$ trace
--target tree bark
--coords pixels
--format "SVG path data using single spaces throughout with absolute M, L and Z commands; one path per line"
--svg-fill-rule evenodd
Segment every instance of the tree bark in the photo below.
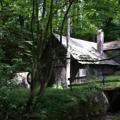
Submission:
M 46 0 L 44 0 L 43 9 L 42 17 L 41 26 L 41 40 L 39 41 L 40 43 L 40 48 L 38 50 L 39 55 L 38 56 L 39 61 L 41 59 L 44 47 L 43 48 L 44 44 L 43 46 L 44 42 L 44 20 L 46 8 Z
M 94 34 L 93 37 L 93 42 L 95 42 L 96 36 L 96 34 Z M 96 23 L 96 13 L 94 13 L 94 20 Z
M 38 81 L 39 77 L 39 70 L 40 64 L 39 66 L 39 61 L 37 58 L 37 62 L 35 66 L 37 70 L 37 71 L 32 70 L 34 71 L 32 71 L 31 84 L 31 89 L 29 97 L 26 108 L 26 112 L 27 114 L 30 110 L 31 105 L 35 95 Z M 36 23 L 37 27 L 37 48 L 38 46 L 37 51 L 38 52 L 39 52 L 39 43 L 40 45 L 39 38 L 39 27 L 38 14 L 38 0 L 36 0 L 36 19 L 37 23 L 36 21 L 37 25 Z M 38 53 L 36 54 L 39 55 Z
M 23 27 L 24 27 L 24 20 L 23 16 L 19 15 L 20 22 L 20 26 Z
M 33 34 L 33 26 L 34 14 L 34 0 L 33 1 L 33 9 L 31 22 L 31 30 L 33 43 L 32 50 L 33 54 L 32 52 L 33 56 L 33 69 L 35 66 L 34 67 L 35 63 L 35 42 Z
M 50 62 L 47 66 L 46 71 L 46 75 L 44 76 L 46 76 L 43 84 L 43 78 L 41 78 L 41 84 L 40 82 L 41 86 L 39 92 L 36 94 L 39 95 L 40 94 L 42 90 L 44 85 L 46 82 L 46 80 L 49 74 L 49 70 L 51 66 L 49 65 L 51 65 Z M 51 10 L 50 8 L 50 14 L 49 19 L 47 24 L 47 28 L 50 28 L 48 27 L 50 24 L 50 20 L 51 22 L 51 27 L 52 25 L 52 18 L 53 4 L 53 0 L 51 0 L 51 8 L 50 6 Z M 51 30 L 51 34 L 50 45 L 48 55 L 48 61 L 51 57 L 51 49 L 52 35 L 52 27 Z M 47 37 L 47 31 L 48 31 L 46 28 L 46 35 Z M 47 38 L 45 37 L 46 39 L 43 40 L 46 41 Z M 44 42 L 44 44 L 45 44 L 45 43 Z M 43 49 L 44 49 L 44 48 L 43 47 Z M 42 73 L 41 72 L 41 74 L 42 74 Z
M 70 48 L 69 44 L 70 40 L 70 19 L 68 14 L 67 16 L 67 38 L 66 36 L 67 40 L 66 38 L 67 43 L 66 41 L 67 45 L 67 56 L 65 57 L 70 58 Z M 66 80 L 67 88 L 70 83 L 68 80 L 69 77 L 70 79 L 70 59 L 67 59 L 66 62 Z
M 62 32 L 64 24 L 65 21 L 68 13 L 70 9 L 73 2 L 73 0 L 71 0 L 71 1 L 67 10 L 64 16 L 64 18 L 62 22 L 62 25 L 60 31 L 60 41 L 62 44 Z
M 53 62 L 50 70 L 49 75 L 47 78 L 46 83 L 45 81 L 44 85 L 41 90 L 38 97 L 36 102 L 35 103 L 33 107 L 33 111 L 35 109 L 38 103 L 44 92 L 51 77 L 53 68 L 54 68 L 54 62 Z

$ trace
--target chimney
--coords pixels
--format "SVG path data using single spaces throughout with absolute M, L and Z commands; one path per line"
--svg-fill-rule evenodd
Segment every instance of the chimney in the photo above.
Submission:
M 98 32 L 97 37 L 97 52 L 100 52 L 98 53 L 103 54 L 103 49 L 104 37 L 104 33 L 102 29 L 100 29 L 96 32 Z

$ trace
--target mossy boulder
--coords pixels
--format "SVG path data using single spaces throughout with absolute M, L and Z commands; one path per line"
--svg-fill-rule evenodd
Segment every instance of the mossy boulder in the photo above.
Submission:
M 61 113 L 57 115 L 56 120 L 82 120 L 88 118 L 86 117 L 91 117 L 99 114 L 103 112 L 106 112 L 108 110 L 109 104 L 107 99 L 104 93 L 105 92 L 98 92 L 98 93 L 91 95 L 93 96 L 87 97 L 86 101 L 82 100 L 79 100 L 67 103 L 64 107 Z

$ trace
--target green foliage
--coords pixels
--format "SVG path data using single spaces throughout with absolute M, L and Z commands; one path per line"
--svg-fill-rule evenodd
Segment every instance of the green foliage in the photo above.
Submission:
M 16 26 L 11 26 L 11 23 L 10 25 L 6 25 L 4 29 L 5 31 L 4 33 L 5 37 L 3 37 L 3 38 L 0 42 L 2 51 L 4 52 L 4 58 L 1 60 L 9 60 L 9 63 L 13 64 L 11 60 L 12 59 L 17 58 L 21 58 L 21 57 L 26 60 L 27 59 L 31 57 L 32 56 L 31 51 L 32 46 L 32 42 L 30 37 L 31 35 L 29 31 L 25 29 L 21 29 L 20 27 Z
M 13 108 L 15 108 L 15 109 L 22 103 L 26 102 L 29 92 L 29 90 L 25 89 L 19 89 L 15 88 L 11 90 L 7 89 L 9 88 L 4 88 L 4 87 L 0 89 L 0 106 L 6 110 L 8 111 Z
M 118 87 L 119 86 L 120 88 L 120 82 L 110 82 L 112 83 L 108 82 L 110 83 L 105 83 L 105 85 L 101 85 L 101 87 Z
M 57 84 L 53 84 L 52 88 L 64 89 L 63 88 L 62 86 L 58 84 L 57 86 Z
M 29 91 L 28 89 L 26 92 L 26 89 L 22 90 L 21 88 L 21 90 L 16 88 L 17 84 L 17 80 L 15 79 L 11 79 L 11 76 L 13 72 L 13 66 L 12 68 L 9 64 L 1 63 L 0 64 L 0 118 L 1 120 L 6 119 L 6 113 L 5 111 L 9 112 L 7 113 L 11 113 L 15 110 L 12 109 L 17 109 L 18 106 L 22 103 L 26 102 Z
M 1 63 L 0 64 L 1 68 L 0 66 L 0 88 L 4 87 L 7 88 L 11 89 L 16 87 L 16 85 L 17 81 L 14 79 L 10 79 L 10 77 L 12 73 L 12 68 L 9 64 Z
M 120 111 L 116 116 L 117 117 L 113 120 L 120 120 Z
M 23 110 L 21 107 L 24 107 L 26 101 L 27 101 L 29 93 L 29 89 L 20 89 L 14 88 L 11 90 L 5 87 L 1 87 L 3 88 L 0 88 L 0 115 L 1 113 L 0 118 L 2 120 L 6 119 L 6 114 L 5 110 L 6 111 L 10 114 L 14 114 L 14 113 L 18 108 L 21 109 L 22 109 L 22 111 L 23 113 Z M 19 113 L 20 112 L 21 112 L 20 110 Z M 9 120 L 8 118 L 7 120 Z
M 118 75 L 115 76 L 105 77 L 106 82 L 108 80 L 120 80 L 120 76 L 116 76 Z M 89 83 L 94 81 L 94 82 L 103 80 L 102 79 L 102 77 L 100 78 L 95 77 L 95 79 L 92 79 L 92 77 L 89 81 L 85 81 L 85 83 L 88 82 L 89 82 Z M 95 75 L 96 75 L 96 74 L 95 73 Z
M 107 80 L 120 80 L 120 76 L 118 75 L 114 76 L 104 78 Z
M 58 88 L 55 89 L 54 87 L 50 88 L 47 88 L 44 94 L 39 102 L 38 106 L 37 107 L 37 111 L 34 113 L 28 116 L 28 117 L 33 118 L 44 120 L 44 119 L 51 118 L 51 119 L 56 117 L 56 116 L 64 111 L 65 113 L 64 108 L 67 103 L 71 103 L 77 101 L 82 102 L 82 101 L 86 102 L 88 98 L 91 94 L 95 93 L 98 91 L 92 86 L 94 85 L 86 85 L 88 86 L 75 87 L 73 90 L 73 92 L 70 91 L 69 88 L 60 89 Z M 33 105 L 34 103 L 37 98 L 37 96 L 36 96 L 33 102 Z
M 17 71 L 32 71 L 31 63 L 33 62 L 33 58 L 32 52 L 33 46 L 33 38 L 34 36 L 35 43 L 34 41 L 35 53 L 36 55 L 36 45 L 37 43 L 36 38 L 38 37 L 36 34 L 36 13 L 34 13 L 33 23 L 32 28 L 33 26 L 33 36 L 32 38 L 31 29 L 31 24 L 33 8 L 33 1 L 29 1 L 19 0 L 16 1 L 12 0 L 2 0 L 0 3 L 0 10 L 2 11 L 0 15 L 1 20 L 0 23 L 0 62 L 0 81 L 1 99 L 1 103 L 9 106 L 11 106 L 7 108 L 15 108 L 18 106 L 17 102 L 13 103 L 10 105 L 10 101 L 8 100 L 9 96 L 11 100 L 15 101 L 9 95 L 10 91 L 15 88 L 16 84 L 16 80 L 10 79 L 10 74 Z M 71 21 L 71 36 L 79 38 L 88 40 L 92 40 L 93 34 L 97 34 L 94 25 L 96 25 L 101 28 L 105 31 L 105 41 L 114 40 L 120 37 L 120 32 L 119 28 L 120 24 L 119 20 L 120 16 L 119 11 L 120 5 L 114 0 L 97 0 L 99 1 L 94 0 L 90 0 L 86 1 L 78 0 L 79 1 L 74 1 L 69 12 L 69 14 Z M 93 87 L 90 83 L 86 89 L 82 89 L 78 90 L 76 87 L 72 93 L 62 89 L 62 87 L 58 85 L 58 86 L 54 85 L 52 90 L 46 91 L 48 97 L 43 96 L 38 105 L 38 112 L 35 113 L 36 117 L 44 119 L 50 116 L 54 116 L 65 103 L 69 101 L 73 101 L 79 98 L 84 101 L 86 101 L 86 97 L 89 96 L 89 90 L 92 92 L 92 90 L 88 89 Z M 53 6 L 52 21 L 52 26 L 52 31 L 59 33 L 66 10 L 68 6 L 69 2 L 62 0 L 54 1 Z M 45 14 L 44 21 L 44 34 L 48 29 L 47 40 L 48 41 L 50 37 L 50 29 L 49 31 L 50 25 L 47 29 L 47 23 L 49 19 L 48 19 L 50 12 L 50 1 L 47 1 Z M 39 14 L 39 22 L 42 18 L 42 13 L 43 1 L 38 2 Z M 65 36 L 66 33 L 66 27 L 67 23 L 66 21 L 62 31 Z M 65 94 L 58 92 L 63 90 L 67 92 Z M 95 13 L 96 15 L 96 21 L 93 19 Z M 90 56 L 85 56 L 89 59 L 90 59 Z M 84 55 L 79 57 L 85 57 Z M 77 95 L 75 91 L 79 93 Z M 33 103 L 36 101 L 34 99 Z M 22 102 L 21 97 L 20 100 Z M 38 27 L 41 28 L 41 26 Z M 44 43 L 44 41 L 41 42 Z M 35 8 L 36 10 L 36 5 Z M 45 50 L 40 50 L 43 51 Z
M 85 86 L 86 87 L 86 85 L 84 85 L 84 83 L 87 83 L 87 85 L 89 88 L 93 88 L 96 87 L 99 91 L 102 87 L 120 87 L 120 82 L 119 81 L 120 81 L 120 76 L 111 76 L 111 77 L 105 77 L 105 84 L 104 85 L 103 84 L 100 86 L 100 84 L 102 81 L 103 78 L 93 79 L 92 78 L 90 80 L 88 80 L 83 83 L 83 85 L 82 85 L 82 83 L 81 83 L 81 86 Z M 113 80 L 119 80 L 117 82 Z M 109 80 L 111 80 L 111 82 Z M 109 81 L 109 82 L 108 81 Z M 99 82 L 99 83 L 98 83 Z M 79 83 L 78 84 L 79 84 Z
M 24 61 L 20 58 L 16 58 L 12 59 L 12 60 L 14 64 L 11 66 L 13 72 L 14 71 L 24 71 L 29 72 L 27 71 L 32 71 L 32 65 L 31 67 L 30 62 Z

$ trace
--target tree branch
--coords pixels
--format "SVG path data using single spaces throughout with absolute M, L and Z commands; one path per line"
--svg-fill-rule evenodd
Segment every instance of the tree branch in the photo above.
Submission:
M 65 21 L 68 13 L 70 9 L 73 2 L 73 0 L 70 2 L 70 4 L 65 14 L 62 24 L 60 31 L 60 41 L 62 44 L 62 32 L 64 24 Z
M 43 50 L 45 48 L 47 36 L 49 28 L 49 25 L 52 19 L 51 20 L 52 16 L 53 6 L 53 0 L 51 2 L 50 13 L 49 18 L 47 24 L 45 35 L 44 39 L 45 37 L 43 44 L 42 43 L 43 46 Z
M 38 60 L 39 59 L 40 59 L 42 55 L 43 45 L 42 43 L 44 43 L 44 19 L 46 8 L 46 0 L 44 0 L 43 9 L 42 17 L 41 28 L 41 38 L 40 43 L 38 47 L 40 47 L 39 52 Z
M 33 34 L 33 26 L 32 28 L 33 24 L 34 14 L 34 0 L 33 1 L 33 9 L 31 22 L 31 30 L 33 43 L 33 65 L 34 67 L 35 59 L 35 42 Z

